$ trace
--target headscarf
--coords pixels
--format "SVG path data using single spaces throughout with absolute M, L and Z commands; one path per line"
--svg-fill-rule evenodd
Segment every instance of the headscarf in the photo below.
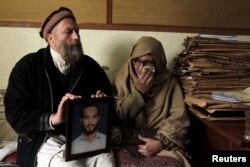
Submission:
M 162 45 L 161 42 L 154 38 L 153 37 L 143 36 L 136 43 L 133 47 L 128 61 L 120 70 L 117 74 L 117 76 L 115 80 L 115 84 L 117 87 L 117 93 L 118 98 L 124 98 L 129 94 L 130 94 L 133 88 L 134 88 L 134 84 L 137 80 L 138 79 L 133 67 L 132 59 L 148 54 L 150 54 L 152 57 L 156 62 L 156 72 L 153 85 L 158 85 L 162 82 L 163 82 L 169 78 L 171 74 L 170 73 L 167 69 L 167 62 L 164 50 Z
M 157 84 L 163 80 L 166 80 L 169 76 L 169 72 L 167 69 L 167 62 L 164 50 L 162 45 L 161 42 L 154 38 L 152 37 L 144 36 L 140 38 L 133 47 L 133 48 L 130 55 L 130 59 L 128 63 L 129 69 L 129 74 L 131 75 L 134 82 L 137 80 L 137 77 L 135 72 L 133 68 L 133 65 L 132 60 L 141 56 L 146 55 L 148 54 L 152 56 L 152 57 L 156 62 L 156 73 L 154 81 L 154 84 Z

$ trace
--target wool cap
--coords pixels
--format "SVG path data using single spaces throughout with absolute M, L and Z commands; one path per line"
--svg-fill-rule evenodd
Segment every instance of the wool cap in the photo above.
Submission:
M 47 17 L 43 23 L 42 23 L 40 32 L 39 33 L 41 37 L 42 38 L 46 39 L 46 35 L 51 32 L 52 29 L 63 19 L 69 17 L 75 20 L 76 21 L 75 17 L 72 11 L 68 8 L 64 7 L 60 7 L 59 9 L 54 11 Z

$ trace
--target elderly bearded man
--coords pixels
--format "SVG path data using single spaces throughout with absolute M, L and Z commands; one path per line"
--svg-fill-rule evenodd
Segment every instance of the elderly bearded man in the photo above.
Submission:
M 17 158 L 19 166 L 24 167 L 51 167 L 56 166 L 65 167 L 72 166 L 76 167 L 81 166 L 114 166 L 114 160 L 112 152 L 100 154 L 99 155 L 83 159 L 65 162 L 63 155 L 65 148 L 65 115 L 68 101 L 78 99 L 82 97 L 90 97 L 97 98 L 112 94 L 111 85 L 108 78 L 103 70 L 98 63 L 88 56 L 83 53 L 79 32 L 79 28 L 76 22 L 76 18 L 70 9 L 62 7 L 50 14 L 43 23 L 41 28 L 40 35 L 48 44 L 48 48 L 42 48 L 35 53 L 31 53 L 25 56 L 18 62 L 17 62 L 10 75 L 6 95 L 4 100 L 7 120 L 19 135 L 18 141 Z

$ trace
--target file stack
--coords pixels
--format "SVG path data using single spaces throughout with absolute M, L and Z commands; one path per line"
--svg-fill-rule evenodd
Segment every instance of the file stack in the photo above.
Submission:
M 220 39 L 196 36 L 194 37 L 187 37 L 184 41 L 185 50 L 180 53 L 175 59 L 175 70 L 177 77 L 180 81 L 185 95 L 185 101 L 190 108 L 192 110 L 205 117 L 216 119 L 243 119 L 245 110 L 250 110 L 250 90 L 246 88 L 250 87 L 250 42 L 222 40 Z

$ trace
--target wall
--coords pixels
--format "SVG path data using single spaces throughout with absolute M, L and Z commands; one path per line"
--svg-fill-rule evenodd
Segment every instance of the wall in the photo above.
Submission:
M 163 32 L 129 31 L 100 30 L 99 30 L 80 30 L 81 39 L 83 44 L 83 47 L 85 54 L 89 55 L 95 59 L 102 66 L 107 66 L 110 68 L 106 71 L 111 81 L 114 75 L 121 66 L 126 62 L 129 55 L 132 47 L 136 40 L 142 36 L 152 36 L 156 38 L 161 41 L 164 47 L 166 54 L 168 62 L 168 66 L 170 70 L 173 65 L 173 58 L 184 49 L 182 44 L 184 39 L 188 36 L 193 36 L 198 34 L 190 33 L 175 33 Z M 10 72 L 13 67 L 18 60 L 26 54 L 28 53 L 37 51 L 40 47 L 46 47 L 47 44 L 38 36 L 39 28 L 34 28 L 0 27 L 0 77 L 0 89 L 5 89 L 7 85 Z M 238 40 L 250 41 L 250 36 L 237 36 Z

